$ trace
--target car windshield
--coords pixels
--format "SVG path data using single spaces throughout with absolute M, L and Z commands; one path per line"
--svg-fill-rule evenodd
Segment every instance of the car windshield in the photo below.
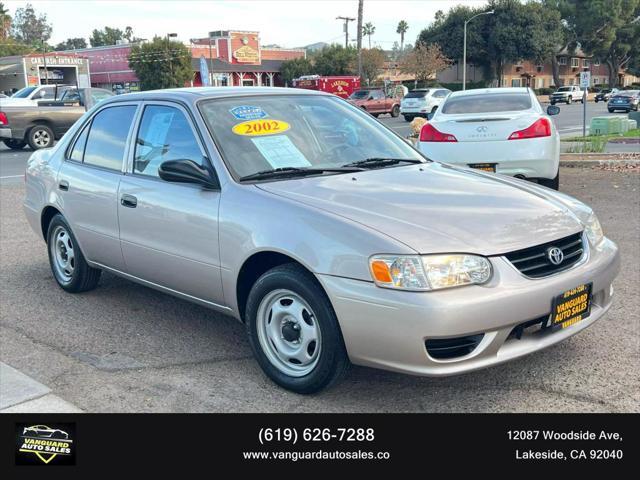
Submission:
M 26 98 L 38 87 L 25 87 L 12 95 L 13 98 Z
M 486 113 L 527 110 L 531 108 L 531 99 L 529 95 L 525 93 L 487 93 L 480 94 L 457 96 L 449 96 L 442 108 L 442 113 L 447 114 Z
M 560 92 L 571 91 L 572 89 L 572 87 L 561 87 L 557 90 Z
M 636 90 L 627 90 L 629 91 L 625 91 L 617 92 L 616 95 L 619 96 L 633 96 L 638 95 L 639 92 L 640 94 L 640 91 Z
M 401 138 L 393 134 L 368 114 L 337 97 L 320 95 L 265 95 L 211 99 L 200 103 L 200 110 L 215 141 L 221 151 L 228 168 L 238 178 L 276 169 L 301 169 L 340 168 L 347 164 L 368 159 L 404 159 L 425 161 L 424 157 Z
M 364 99 L 368 97 L 369 95 L 369 91 L 367 90 L 361 90 L 353 92 L 349 98 L 354 99 Z
M 405 99 L 418 98 L 423 98 L 427 95 L 428 91 L 428 90 L 424 91 L 414 91 L 410 92 L 404 97 Z

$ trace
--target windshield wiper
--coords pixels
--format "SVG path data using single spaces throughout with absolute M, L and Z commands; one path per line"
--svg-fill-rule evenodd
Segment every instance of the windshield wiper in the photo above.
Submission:
M 306 175 L 320 174 L 326 172 L 335 172 L 342 173 L 360 171 L 363 169 L 362 168 L 342 166 L 344 167 L 311 168 L 289 167 L 283 167 L 261 171 L 248 175 L 239 178 L 240 181 L 263 179 L 276 177 Z
M 366 159 L 354 162 L 349 163 L 342 166 L 343 167 L 375 168 L 379 168 L 404 162 L 416 164 L 417 163 L 424 163 L 421 159 L 401 158 L 372 157 L 371 157 Z

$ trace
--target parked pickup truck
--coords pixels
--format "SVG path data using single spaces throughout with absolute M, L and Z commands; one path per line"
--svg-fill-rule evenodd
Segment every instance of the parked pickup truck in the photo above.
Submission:
M 396 97 L 387 97 L 382 89 L 361 89 L 352 93 L 347 100 L 354 105 L 359 107 L 377 117 L 381 114 L 389 113 L 393 117 L 398 117 L 400 110 L 400 99 Z
M 41 101 L 38 106 L 0 105 L 0 138 L 7 147 L 16 150 L 22 149 L 27 144 L 34 150 L 51 147 L 89 108 L 114 94 L 107 90 L 95 88 L 78 89 L 74 88 L 65 91 L 60 100 Z
M 550 96 L 550 104 L 553 105 L 558 102 L 562 102 L 570 104 L 574 101 L 578 101 L 583 102 L 584 92 L 581 87 L 576 85 L 566 86 L 561 87 L 555 92 Z

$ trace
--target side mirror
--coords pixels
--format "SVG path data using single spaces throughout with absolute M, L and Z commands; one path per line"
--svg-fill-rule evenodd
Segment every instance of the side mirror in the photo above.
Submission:
M 560 107 L 553 105 L 549 105 L 547 108 L 547 115 L 551 116 L 556 115 L 560 113 Z
M 158 170 L 159 177 L 164 180 L 169 182 L 188 183 L 199 184 L 208 189 L 219 189 L 219 183 L 212 173 L 206 168 L 204 168 L 192 160 L 186 159 L 172 160 L 163 162 L 160 166 Z

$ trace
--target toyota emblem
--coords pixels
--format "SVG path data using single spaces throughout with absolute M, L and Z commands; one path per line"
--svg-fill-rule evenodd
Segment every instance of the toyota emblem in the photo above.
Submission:
M 553 265 L 557 265 L 561 264 L 564 258 L 564 256 L 563 252 L 560 248 L 556 247 L 552 247 L 547 250 L 547 256 L 549 260 Z
M 484 126 L 480 126 L 476 129 L 478 133 L 483 133 L 487 132 L 488 128 L 489 127 Z

